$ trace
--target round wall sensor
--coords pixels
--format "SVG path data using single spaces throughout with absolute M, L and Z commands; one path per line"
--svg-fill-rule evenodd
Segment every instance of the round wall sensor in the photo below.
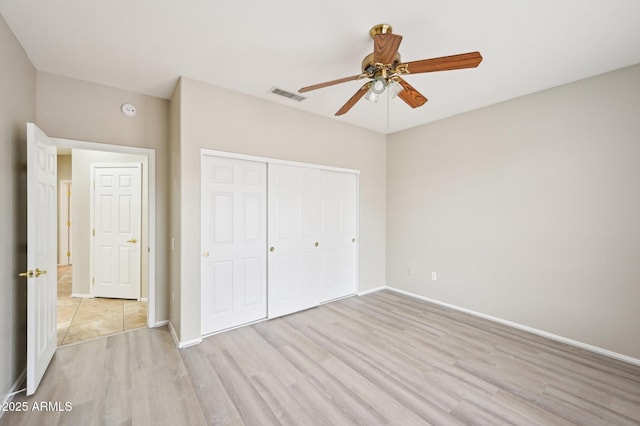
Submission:
M 136 114 L 136 108 L 134 105 L 130 104 L 126 103 L 128 104 L 124 104 L 121 106 L 121 110 L 124 115 L 128 117 L 134 117 Z

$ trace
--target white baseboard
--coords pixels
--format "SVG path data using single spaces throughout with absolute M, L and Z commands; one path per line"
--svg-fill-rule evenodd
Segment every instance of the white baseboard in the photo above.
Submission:
M 91 295 L 89 294 L 73 293 L 72 292 L 71 297 L 82 298 L 91 298 Z
M 163 320 L 159 321 L 156 321 L 152 326 L 152 328 L 157 328 L 169 325 L 170 324 L 169 320 Z
M 178 346 L 179 349 L 182 349 L 202 343 L 202 337 L 194 339 L 188 341 L 182 342 L 179 343 Z
M 376 288 L 362 291 L 357 293 L 358 296 L 362 296 L 376 292 L 384 290 L 388 287 L 384 286 L 381 286 Z
M 179 341 L 176 333 L 172 323 L 169 320 L 168 325 L 169 330 L 172 338 L 176 347 L 179 347 Z
M 420 295 L 396 288 L 387 286 L 385 289 L 410 297 L 428 302 L 472 315 L 537 335 L 556 341 L 563 343 L 601 355 L 631 364 L 636 366 L 640 366 L 640 360 L 629 356 L 561 336 L 531 327 L 478 312 L 447 303 L 425 297 Z
M 144 297 L 146 298 L 141 298 L 137 300 L 143 302 L 148 302 L 148 298 Z
M 18 388 L 25 382 L 26 372 L 26 367 L 13 384 L 8 393 L 4 395 L 2 402 L 2 408 L 8 403 L 12 401 L 15 395 L 22 390 Z M 0 420 L 4 414 L 4 410 L 0 410 Z
M 172 323 L 168 321 L 169 330 L 174 342 L 179 349 L 183 349 L 192 346 L 196 345 L 202 342 L 202 337 L 188 341 L 183 342 L 179 341 L 179 340 L 176 333 Z

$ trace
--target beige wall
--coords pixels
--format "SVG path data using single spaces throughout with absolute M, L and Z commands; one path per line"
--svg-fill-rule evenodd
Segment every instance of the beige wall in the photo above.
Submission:
M 169 283 L 169 241 L 168 237 L 169 223 L 169 183 L 168 174 L 169 102 L 166 100 L 41 72 L 37 72 L 37 123 L 50 137 L 154 149 L 156 154 L 156 321 L 169 319 L 168 287 Z M 133 103 L 137 108 L 137 117 L 128 119 L 120 111 L 120 106 L 124 103 Z
M 63 155 L 57 155 L 57 172 L 58 186 L 60 186 L 60 181 L 65 180 L 71 180 L 72 176 L 71 159 L 71 154 L 65 154 Z
M 26 283 L 24 278 L 18 278 L 18 273 L 26 271 L 26 122 L 34 122 L 36 113 L 36 72 L 25 53 L 2 17 L 0 15 L 0 220 L 3 226 L 0 242 L 0 358 L 0 401 L 4 399 L 24 370 L 26 365 Z
M 410 292 L 586 343 L 632 357 L 640 358 L 640 162 L 640 65 L 502 103 L 392 135 L 388 138 L 387 235 L 387 284 Z M 438 273 L 437 281 L 430 281 L 431 271 Z
M 140 242 L 140 247 L 148 247 L 148 179 L 147 175 L 148 165 L 147 157 L 138 155 L 114 153 L 76 149 L 72 149 L 73 195 L 71 199 L 71 221 L 74 225 L 72 236 L 72 247 L 74 247 L 72 277 L 72 294 L 80 296 L 88 296 L 90 292 L 91 277 L 90 273 L 91 253 L 91 184 L 93 180 L 91 176 L 91 164 L 122 163 L 142 163 L 142 216 Z M 147 250 L 141 250 L 141 298 L 148 298 L 148 265 L 149 259 Z
M 180 161 L 181 245 L 180 302 L 179 306 L 181 311 L 180 340 L 184 341 L 200 338 L 200 148 L 204 148 L 360 170 L 360 290 L 366 290 L 384 285 L 385 233 L 385 169 L 386 139 L 383 135 L 269 102 L 183 78 L 181 82 L 180 135 L 181 146 Z

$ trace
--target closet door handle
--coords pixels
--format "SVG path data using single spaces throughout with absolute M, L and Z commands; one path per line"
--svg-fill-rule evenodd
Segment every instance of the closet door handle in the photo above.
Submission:
M 314 245 L 316 247 L 320 246 L 319 245 L 319 242 L 316 241 Z
M 275 247 L 271 246 L 273 247 L 270 247 L 269 251 L 272 252 L 276 251 L 275 250 Z

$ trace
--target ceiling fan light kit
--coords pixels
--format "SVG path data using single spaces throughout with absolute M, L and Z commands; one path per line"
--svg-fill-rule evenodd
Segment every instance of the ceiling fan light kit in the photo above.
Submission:
M 427 59 L 403 63 L 398 49 L 403 37 L 392 33 L 392 27 L 386 23 L 374 26 L 368 33 L 374 41 L 374 52 L 368 55 L 363 59 L 361 67 L 362 72 L 356 75 L 301 88 L 298 92 L 302 93 L 350 81 L 362 79 L 369 79 L 334 115 L 339 116 L 345 114 L 363 97 L 368 101 L 377 102 L 379 96 L 388 88 L 391 98 L 399 97 L 408 105 L 414 109 L 427 103 L 427 98 L 420 93 L 401 77 L 405 75 L 470 68 L 476 68 L 482 60 L 480 52 L 472 52 L 450 56 Z
M 391 98 L 395 98 L 398 94 L 404 90 L 404 88 L 398 82 L 394 81 L 392 81 L 389 85 L 388 87 Z
M 369 88 L 367 92 L 366 91 L 365 99 L 370 102 L 375 103 L 377 103 L 379 96 L 380 95 L 373 91 Z
M 385 80 L 381 79 L 375 79 L 372 83 L 369 89 L 371 91 L 376 94 L 382 94 L 385 90 L 387 86 L 387 82 Z

